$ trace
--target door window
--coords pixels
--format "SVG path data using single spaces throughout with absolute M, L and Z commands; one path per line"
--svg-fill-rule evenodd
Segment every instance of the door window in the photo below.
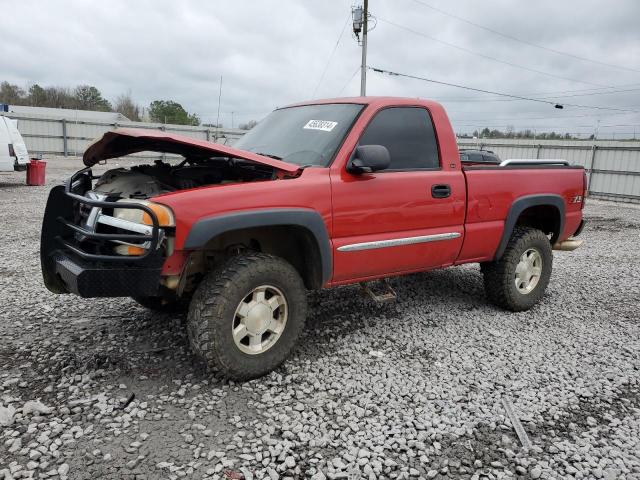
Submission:
M 385 109 L 377 113 L 366 128 L 360 139 L 359 145 L 383 145 L 388 149 L 391 157 L 391 166 L 386 170 L 402 170 L 439 169 L 440 165 L 437 141 L 431 117 L 426 109 L 418 107 L 394 107 Z

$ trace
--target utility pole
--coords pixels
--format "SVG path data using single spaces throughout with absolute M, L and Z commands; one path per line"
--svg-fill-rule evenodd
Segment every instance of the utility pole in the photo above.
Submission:
M 364 0 L 364 6 L 356 6 L 352 7 L 353 31 L 355 37 L 362 48 L 361 69 L 361 81 L 360 96 L 366 96 L 366 79 L 367 61 L 366 63 L 367 47 L 368 21 L 368 0 Z M 359 37 L 362 33 L 362 39 Z
M 368 22 L 368 0 L 364 0 L 363 24 L 362 39 L 362 50 L 361 73 L 361 83 L 360 96 L 366 96 L 366 77 L 367 65 L 366 61 L 367 51 L 367 44 Z

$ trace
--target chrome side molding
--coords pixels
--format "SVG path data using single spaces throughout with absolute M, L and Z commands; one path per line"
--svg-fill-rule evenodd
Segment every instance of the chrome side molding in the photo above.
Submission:
M 432 242 L 444 240 L 456 239 L 462 235 L 458 232 L 450 232 L 446 233 L 412 237 L 408 237 L 393 239 L 360 243 L 345 245 L 340 247 L 336 250 L 342 252 L 359 251 L 364 250 L 386 248 L 390 247 L 407 245 Z

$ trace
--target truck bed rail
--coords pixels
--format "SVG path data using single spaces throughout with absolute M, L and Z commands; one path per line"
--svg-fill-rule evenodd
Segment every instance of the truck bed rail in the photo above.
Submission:
M 567 160 L 559 159 L 507 159 L 502 161 L 499 165 L 501 167 L 515 165 L 525 165 L 529 166 L 542 165 L 563 165 L 568 166 L 570 165 Z

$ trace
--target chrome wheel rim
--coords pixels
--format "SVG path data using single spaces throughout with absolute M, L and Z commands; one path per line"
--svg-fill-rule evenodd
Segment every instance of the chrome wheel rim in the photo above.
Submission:
M 539 251 L 534 248 L 530 248 L 521 255 L 520 260 L 515 269 L 515 285 L 518 291 L 522 294 L 528 294 L 535 289 L 539 282 L 542 274 L 543 260 Z
M 251 290 L 240 302 L 236 309 L 232 323 L 232 335 L 236 346 L 244 353 L 253 355 L 262 354 L 276 343 L 284 331 L 288 315 L 288 307 L 286 298 L 280 289 L 271 285 L 262 285 Z

